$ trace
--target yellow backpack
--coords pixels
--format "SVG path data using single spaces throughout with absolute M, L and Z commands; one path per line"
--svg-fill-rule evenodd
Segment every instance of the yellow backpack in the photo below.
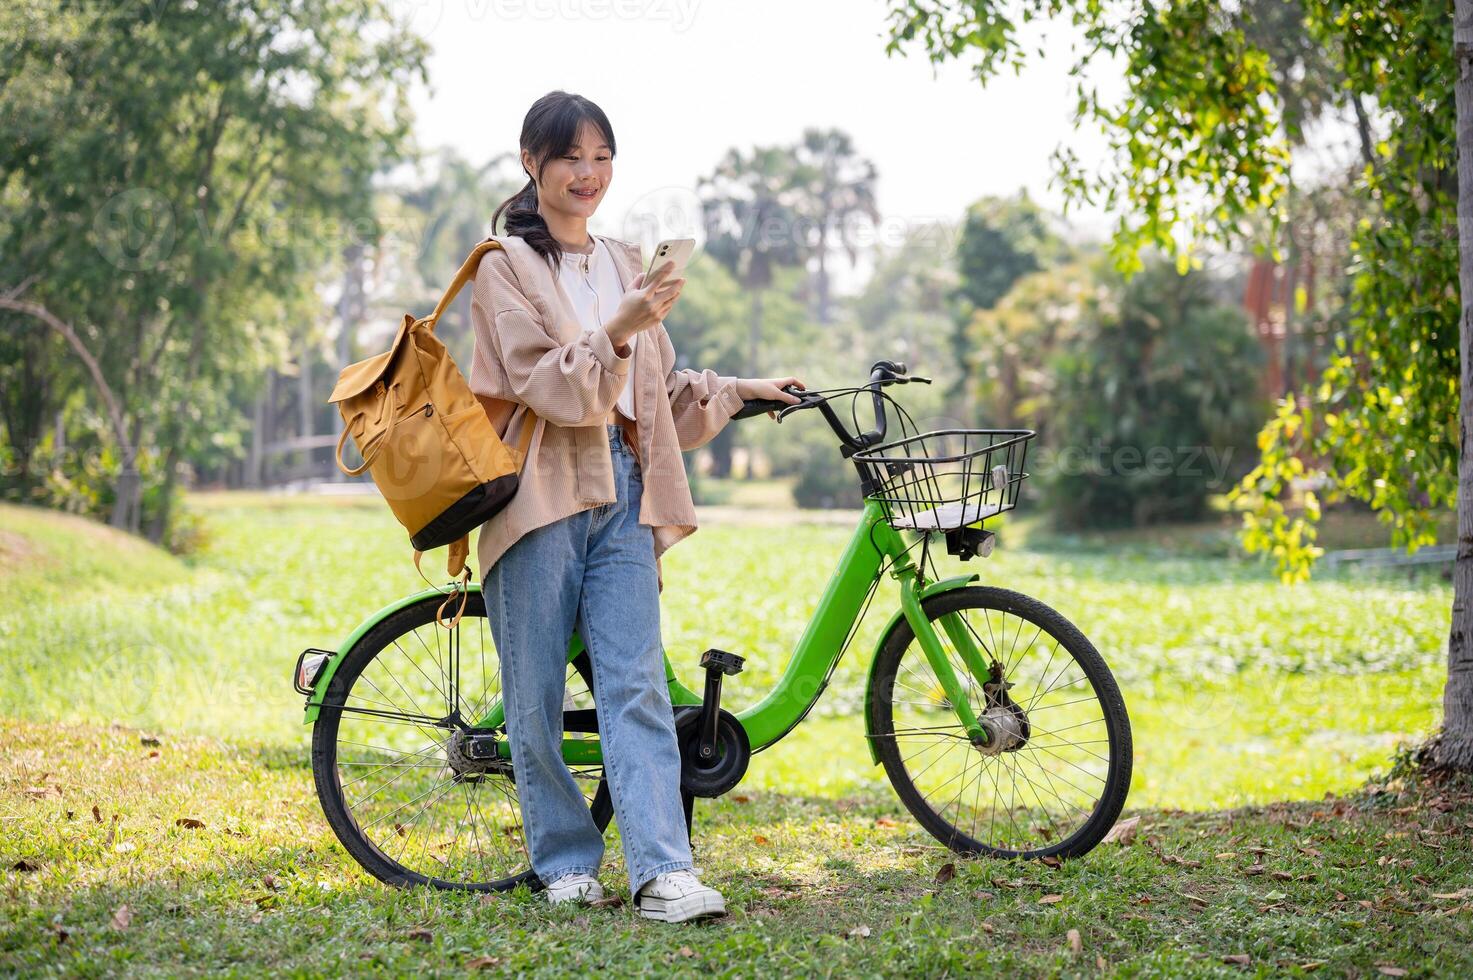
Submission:
M 424 551 L 449 544 L 448 573 L 460 580 L 450 596 L 461 593 L 460 611 L 445 626 L 453 628 L 465 606 L 470 532 L 501 511 L 515 494 L 536 419 L 530 411 L 517 448 L 510 447 L 498 436 L 489 415 L 434 332 L 437 321 L 467 281 L 473 279 L 482 257 L 501 243 L 488 239 L 472 250 L 432 314 L 419 320 L 407 313 L 387 351 L 344 368 L 327 402 L 338 404 L 345 425 L 334 457 L 341 472 L 352 477 L 367 470 L 394 514 L 410 535 L 417 570 Z M 350 432 L 364 460 L 360 466 L 348 467 L 341 457 Z

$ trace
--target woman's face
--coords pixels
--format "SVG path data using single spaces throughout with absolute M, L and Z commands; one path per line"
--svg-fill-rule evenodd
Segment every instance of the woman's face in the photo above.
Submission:
M 553 210 L 586 219 L 592 215 L 601 201 L 612 178 L 612 156 L 604 138 L 597 127 L 586 120 L 581 127 L 574 147 L 567 150 L 564 155 L 548 160 L 537 178 L 539 211 Z M 531 172 L 535 162 L 527 151 L 522 150 L 522 163 Z

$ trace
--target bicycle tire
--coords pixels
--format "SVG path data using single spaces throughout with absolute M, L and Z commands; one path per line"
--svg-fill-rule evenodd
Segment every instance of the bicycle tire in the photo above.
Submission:
M 1076 857 L 1088 852 L 1102 840 L 1119 817 L 1128 793 L 1133 763 L 1130 723 L 1119 687 L 1098 651 L 1074 625 L 1043 602 L 1010 590 L 987 586 L 970 586 L 935 594 L 921 602 L 928 621 L 962 610 L 998 611 L 1039 627 L 1035 637 L 1045 631 L 1080 667 L 1100 706 L 1109 744 L 1107 767 L 1098 797 L 1088 816 L 1074 831 L 1051 841 L 1041 827 L 1042 847 L 1002 846 L 975 836 L 975 825 L 967 831 L 943 815 L 951 806 L 936 807 L 916 785 L 915 774 L 907 767 L 895 729 L 895 689 L 902 660 L 910 650 L 930 670 L 909 623 L 900 618 L 881 645 L 867 709 L 880 760 L 900 800 L 926 831 L 955 852 L 1009 858 Z M 1037 787 L 1033 790 L 1042 810 L 1047 812 Z M 978 799 L 984 785 L 979 769 Z M 995 820 L 999 805 L 994 801 L 991 809 Z M 1030 702 L 1027 710 L 1041 711 Z M 1010 808 L 1008 816 L 1018 828 Z M 975 753 L 963 751 L 968 760 Z
M 316 791 L 328 824 L 349 855 L 376 879 L 396 887 L 426 886 L 438 889 L 474 891 L 506 891 L 525 883 L 535 891 L 545 887 L 529 865 L 522 871 L 478 881 L 456 880 L 409 867 L 389 855 L 360 826 L 344 796 L 342 778 L 337 756 L 339 725 L 353 686 L 380 654 L 393 647 L 395 641 L 424 626 L 444 632 L 434 621 L 443 600 L 433 596 L 390 614 L 364 634 L 346 656 L 324 691 L 321 710 L 313 728 L 311 758 Z M 613 813 L 610 791 L 601 771 L 589 809 L 599 832 L 607 832 Z M 469 595 L 459 629 L 485 617 L 484 601 L 478 591 Z M 589 699 L 594 694 L 592 669 L 586 651 L 574 660 L 573 666 L 586 685 Z M 514 783 L 514 773 L 508 764 L 508 782 Z

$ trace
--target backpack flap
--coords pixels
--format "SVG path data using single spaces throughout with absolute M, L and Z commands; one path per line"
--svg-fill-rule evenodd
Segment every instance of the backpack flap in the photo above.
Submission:
M 403 342 L 409 335 L 410 328 L 414 322 L 414 317 L 406 312 L 403 322 L 397 332 L 389 349 L 385 352 L 355 363 L 343 369 L 327 403 L 337 403 L 361 393 L 383 376 Z

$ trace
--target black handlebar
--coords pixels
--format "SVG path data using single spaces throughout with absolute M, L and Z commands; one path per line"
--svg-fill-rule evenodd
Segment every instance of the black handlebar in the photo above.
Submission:
M 806 390 L 789 384 L 783 390 L 798 397 L 801 401 L 793 403 L 772 399 L 744 399 L 743 407 L 731 417 L 737 419 L 749 418 L 772 411 L 778 411 L 777 422 L 793 411 L 816 407 L 821 411 L 843 444 L 842 453 L 846 458 L 854 453 L 878 444 L 884 440 L 888 426 L 880 388 L 887 383 L 932 382 L 929 378 L 906 376 L 906 363 L 881 360 L 872 365 L 869 383 L 860 389 L 845 389 L 840 392 L 871 389 L 875 418 L 875 428 L 856 436 L 849 433 L 828 403 L 832 396 Z

